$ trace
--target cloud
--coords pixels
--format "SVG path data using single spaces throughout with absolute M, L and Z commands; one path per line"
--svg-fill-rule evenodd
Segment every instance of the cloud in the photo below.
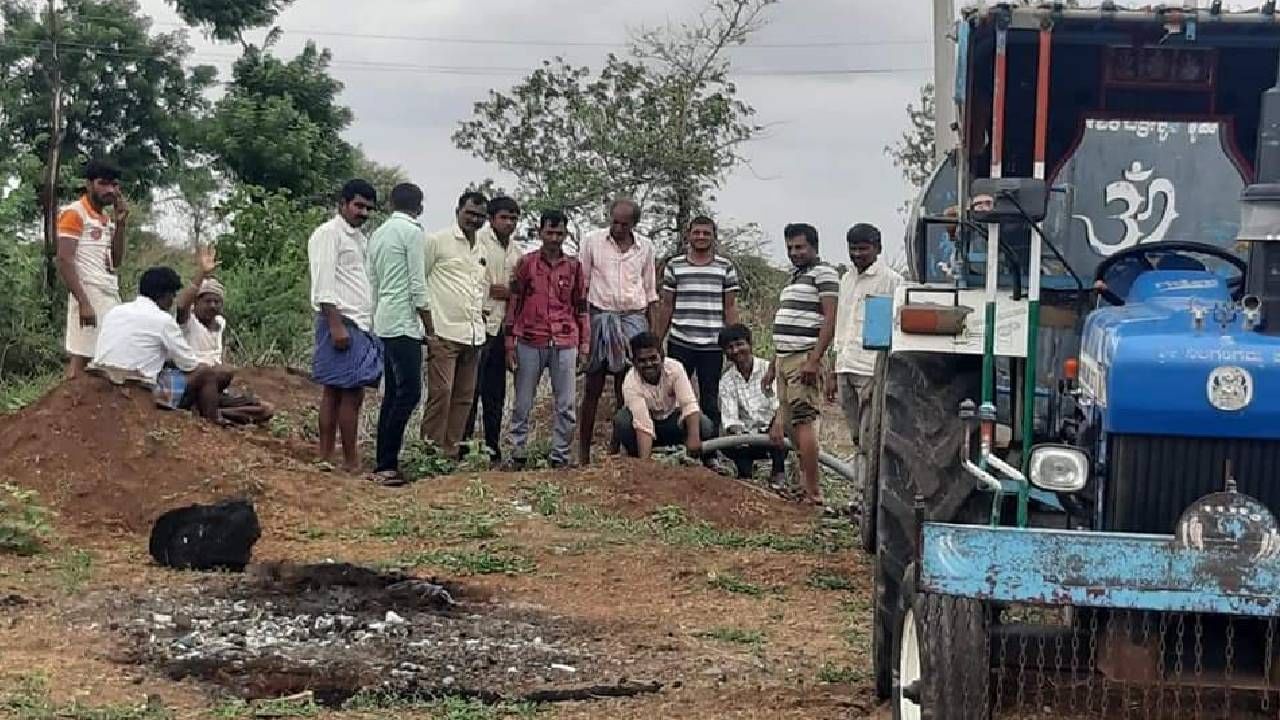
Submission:
M 769 10 L 769 24 L 753 37 L 752 44 L 789 46 L 740 48 L 732 53 L 741 97 L 757 109 L 757 119 L 771 129 L 743 150 L 750 163 L 729 175 L 714 209 L 723 220 L 759 223 L 769 236 L 774 257 L 785 263 L 779 233 L 786 222 L 806 221 L 820 228 L 823 254 L 832 261 L 844 260 L 843 231 L 854 222 L 870 222 L 882 228 L 889 254 L 899 254 L 904 221 L 896 211 L 910 191 L 883 151 L 907 125 L 904 109 L 931 74 L 919 70 L 886 74 L 762 76 L 755 74 L 856 68 L 923 68 L 931 65 L 929 3 L 852 3 L 847 0 L 785 0 Z M 482 75 L 391 68 L 385 66 L 533 68 L 543 59 L 558 54 L 573 62 L 598 67 L 607 52 L 624 53 L 628 32 L 641 25 L 652 26 L 687 18 L 695 6 L 686 0 L 489 0 L 481 5 L 462 0 L 380 0 L 353 5 L 345 0 L 297 0 L 277 21 L 285 30 L 280 52 L 296 52 L 309 38 L 334 52 L 333 74 L 346 85 L 341 99 L 352 108 L 356 119 L 346 135 L 380 162 L 398 164 L 428 192 L 426 222 L 433 227 L 450 222 L 453 200 L 466 183 L 502 173 L 453 147 L 449 135 L 491 88 L 506 88 L 521 78 L 521 71 Z M 543 41 L 565 45 L 491 44 L 482 45 L 391 39 L 385 36 L 482 39 L 509 42 Z M 207 42 L 192 34 L 197 58 L 236 53 L 235 47 Z M 163 0 L 142 0 L 143 9 L 164 24 L 178 21 Z M 613 48 L 576 45 L 570 43 L 612 43 Z M 230 67 L 226 59 L 210 63 Z

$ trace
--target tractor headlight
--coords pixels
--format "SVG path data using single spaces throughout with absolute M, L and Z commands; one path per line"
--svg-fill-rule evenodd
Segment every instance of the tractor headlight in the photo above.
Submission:
M 1076 448 L 1060 445 L 1040 445 L 1032 449 L 1029 467 L 1029 479 L 1031 483 L 1043 489 L 1056 492 L 1074 492 L 1083 488 L 1087 481 L 1089 473 L 1089 457 L 1082 451 Z

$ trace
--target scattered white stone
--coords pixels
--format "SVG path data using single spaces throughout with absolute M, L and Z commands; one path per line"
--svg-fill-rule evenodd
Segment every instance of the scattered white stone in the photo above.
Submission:
M 406 619 L 393 611 L 387 610 L 384 620 L 387 625 L 402 625 L 407 623 Z
M 574 667 L 562 664 L 556 663 L 550 665 L 551 669 L 569 673 L 575 673 L 578 671 Z

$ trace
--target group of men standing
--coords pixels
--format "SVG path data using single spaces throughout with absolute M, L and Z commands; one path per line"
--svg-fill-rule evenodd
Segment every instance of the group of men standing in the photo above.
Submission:
M 817 421 L 823 400 L 839 395 L 855 442 L 871 393 L 875 356 L 860 347 L 864 296 L 891 292 L 902 278 L 879 262 L 881 236 L 871 225 L 855 225 L 846 237 L 853 268 L 843 278 L 818 256 L 818 231 L 808 224 L 789 224 L 783 232 L 794 269 L 782 293 L 773 326 L 774 358 L 756 357 L 751 331 L 739 322 L 737 300 L 741 285 L 734 263 L 717 252 L 717 226 L 710 217 L 695 217 L 684 231 L 685 253 L 666 261 L 659 276 L 655 245 L 637 231 L 642 208 L 629 198 L 609 205 L 609 226 L 583 234 L 575 257 L 565 252 L 569 221 L 561 210 L 544 211 L 538 219 L 539 248 L 524 254 L 513 236 L 522 214 L 515 200 L 468 192 L 459 197 L 452 225 L 431 233 L 422 227 L 423 193 L 415 184 L 399 184 L 390 194 L 391 216 L 366 240 L 360 229 L 379 200 L 367 181 L 352 180 L 343 187 L 337 215 L 313 233 L 308 245 L 316 323 L 315 380 L 325 387 L 320 416 L 320 455 L 328 460 L 340 435 L 345 465 L 354 472 L 361 465 L 354 438 L 363 390 L 382 381 L 385 389 L 378 422 L 375 481 L 390 486 L 406 483 L 398 465 L 407 423 L 422 399 L 425 366 L 426 398 L 419 435 L 447 454 L 461 456 L 478 420 L 492 461 L 517 470 L 526 464 L 534 396 L 544 374 L 549 375 L 553 398 L 551 465 L 571 465 L 571 446 L 576 429 L 578 462 L 590 463 L 599 402 L 608 377 L 613 375 L 619 404 L 613 418 L 612 447 L 646 458 L 655 446 L 681 444 L 709 465 L 714 458 L 701 452 L 702 441 L 723 433 L 769 433 L 774 446 L 726 450 L 741 476 L 749 475 L 756 460 L 771 460 L 774 482 L 781 482 L 787 434 L 798 452 L 805 499 L 819 505 Z M 508 426 L 510 456 L 503 461 L 501 447 L 508 372 L 514 373 L 515 396 Z M 584 375 L 580 407 L 576 404 L 578 374 Z M 827 356 L 834 347 L 834 370 Z
M 461 455 L 478 421 L 491 459 L 499 463 L 508 372 L 514 373 L 515 396 L 507 430 L 511 453 L 503 465 L 518 470 L 527 462 L 534 396 L 544 374 L 549 375 L 553 400 L 551 465 L 568 467 L 576 429 L 578 462 L 590 463 L 599 401 L 609 375 L 616 384 L 611 448 L 647 458 L 654 447 L 679 444 L 711 466 L 716 459 L 701 444 L 720 434 L 767 433 L 773 443 L 725 450 L 742 478 L 751 475 L 755 461 L 770 460 L 773 483 L 782 483 L 787 435 L 798 455 L 805 500 L 819 505 L 817 421 L 824 401 L 839 399 L 856 443 L 874 390 L 875 353 L 861 348 L 865 297 L 894 292 L 902 277 L 879 261 L 881 236 L 872 225 L 856 224 L 845 236 L 852 268 L 843 276 L 819 258 L 817 229 L 805 223 L 787 225 L 783 233 L 793 270 L 781 292 L 772 328 L 773 358 L 757 357 L 751 330 L 739 322 L 737 300 L 741 284 L 735 264 L 717 252 L 717 226 L 710 217 L 695 217 L 684 231 L 684 252 L 664 263 L 659 277 L 655 245 L 637 231 L 642 208 L 629 198 L 609 205 L 609 226 L 582 235 L 576 256 L 565 252 L 569 220 L 561 210 L 544 210 L 537 220 L 538 249 L 525 253 L 513 236 L 522 212 L 514 199 L 467 192 L 458 197 L 453 224 L 429 233 L 420 222 L 425 196 L 418 186 L 403 182 L 390 191 L 390 215 L 368 238 L 361 229 L 379 205 L 373 185 L 357 178 L 342 187 L 335 216 L 312 232 L 307 245 L 314 321 L 313 379 L 323 387 L 319 416 L 319 456 L 330 462 L 339 439 L 345 468 L 359 471 L 358 425 L 365 389 L 383 384 L 373 480 L 390 487 L 406 483 L 398 464 L 408 423 L 426 392 L 419 435 L 447 454 Z M 142 275 L 137 300 L 121 304 L 115 270 L 122 261 L 128 210 L 119 188 L 119 169 L 97 160 L 87 166 L 85 193 L 59 215 L 57 265 L 69 291 L 66 338 L 70 376 L 88 368 L 117 382 L 136 380 L 153 387 L 165 407 L 190 408 L 217 422 L 262 422 L 272 408 L 228 390 L 234 371 L 222 364 L 225 290 L 213 276 L 217 261 L 211 248 L 197 250 L 197 275 L 188 288 L 171 268 L 151 268 Z M 584 375 L 580 408 L 575 405 L 578 374 Z

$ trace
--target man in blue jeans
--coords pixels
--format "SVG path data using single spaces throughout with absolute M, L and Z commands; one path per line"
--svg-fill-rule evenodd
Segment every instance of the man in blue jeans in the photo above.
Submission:
M 390 199 L 393 213 L 372 235 L 368 245 L 370 283 L 374 300 L 373 328 L 384 344 L 384 392 L 378 420 L 375 473 L 370 479 L 387 486 L 402 486 L 406 481 L 399 471 L 398 459 L 408 421 L 421 399 L 424 327 L 427 323 L 427 299 L 424 269 L 424 231 L 417 219 L 423 211 L 423 192 L 418 186 L 406 183 L 393 188 Z
M 585 363 L 589 355 L 590 323 L 588 314 L 586 277 L 578 260 L 563 254 L 563 244 L 567 231 L 567 219 L 561 211 L 549 210 L 542 214 L 539 225 L 542 248 L 519 259 L 513 275 L 506 317 L 505 343 L 508 368 L 515 373 L 515 397 L 510 430 L 512 457 L 507 466 L 511 469 L 522 469 L 526 462 L 531 413 L 537 387 L 545 369 L 550 372 L 555 404 L 553 445 L 550 459 L 553 468 L 569 465 L 570 444 L 576 421 L 574 409 L 576 368 Z

